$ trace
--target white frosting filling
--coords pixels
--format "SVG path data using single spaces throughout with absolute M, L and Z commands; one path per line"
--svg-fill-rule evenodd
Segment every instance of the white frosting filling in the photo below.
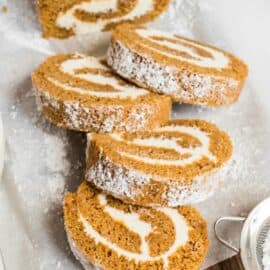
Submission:
M 201 143 L 201 145 L 194 147 L 185 148 L 180 145 L 181 141 L 181 136 L 169 138 L 167 138 L 163 135 L 147 138 L 139 139 L 135 139 L 132 141 L 127 141 L 123 139 L 120 135 L 116 134 L 109 134 L 112 138 L 119 141 L 123 141 L 128 144 L 150 147 L 155 148 L 162 148 L 170 150 L 174 150 L 181 155 L 189 154 L 187 158 L 177 160 L 159 159 L 147 157 L 142 156 L 125 152 L 119 152 L 120 155 L 149 164 L 154 165 L 167 165 L 184 166 L 192 163 L 198 161 L 204 157 L 206 157 L 213 162 L 217 162 L 217 158 L 213 155 L 209 149 L 210 144 L 210 140 L 208 134 L 202 131 L 198 127 L 193 127 L 174 125 L 176 126 L 167 126 L 160 128 L 154 130 L 159 132 L 180 132 L 194 137 L 198 139 Z
M 177 209 L 167 208 L 154 208 L 158 211 L 162 212 L 169 217 L 172 222 L 174 226 L 175 232 L 175 240 L 173 244 L 164 254 L 157 256 L 150 256 L 148 250 L 148 244 L 145 239 L 153 229 L 151 225 L 146 222 L 142 221 L 137 213 L 126 213 L 123 211 L 114 208 L 107 205 L 107 201 L 105 195 L 99 195 L 99 200 L 101 205 L 104 206 L 104 211 L 112 216 L 112 218 L 116 220 L 124 223 L 130 230 L 135 232 L 139 234 L 142 240 L 141 253 L 137 253 L 128 251 L 121 248 L 108 240 L 94 229 L 84 216 L 79 212 L 79 219 L 82 223 L 86 234 L 90 237 L 94 239 L 96 243 L 100 243 L 108 247 L 112 250 L 116 252 L 120 256 L 124 256 L 130 260 L 134 260 L 137 262 L 154 261 L 162 259 L 164 263 L 164 269 L 168 269 L 168 258 L 178 250 L 182 246 L 188 241 L 188 236 L 189 228 L 186 222 L 184 217 L 179 213 Z
M 98 18 L 96 22 L 90 22 L 82 21 L 74 15 L 75 11 L 80 10 L 90 13 L 99 13 L 112 12 L 117 11 L 118 1 L 116 0 L 94 0 L 85 2 L 75 5 L 64 13 L 60 12 L 55 23 L 60 27 L 68 29 L 72 29 L 76 34 L 83 34 L 91 32 L 102 31 L 108 24 L 120 22 L 126 20 L 131 20 L 144 15 L 153 10 L 153 0 L 139 0 L 134 8 L 131 12 L 120 17 L 110 18 Z
M 190 63 L 201 67 L 212 68 L 220 69 L 228 67 L 230 61 L 228 57 L 221 52 L 209 47 L 204 46 L 192 41 L 185 40 L 172 34 L 156 30 L 137 29 L 136 33 L 146 39 L 150 40 L 150 41 L 159 45 L 166 46 L 167 48 L 186 53 L 194 58 L 190 58 L 190 59 L 180 55 L 176 55 L 173 53 L 166 52 L 152 46 L 148 46 L 147 44 L 141 43 L 141 46 L 147 47 L 147 48 L 165 56 Z M 192 46 L 205 51 L 211 55 L 211 58 L 202 56 L 196 52 L 193 48 L 188 46 Z M 174 43 L 167 40 L 156 40 L 152 37 L 162 37 L 172 39 L 176 42 Z
M 124 223 L 127 228 L 141 236 L 141 253 L 149 255 L 149 249 L 146 240 L 147 235 L 149 235 L 153 229 L 151 225 L 151 224 L 148 223 L 141 220 L 140 221 L 140 216 L 136 213 L 126 213 L 113 207 L 106 205 L 107 203 L 106 198 L 103 194 L 101 195 L 100 193 L 99 197 L 99 201 L 102 206 L 104 206 L 104 211 L 110 215 L 113 219 L 121 222 Z
M 85 88 L 71 86 L 65 83 L 63 83 L 51 77 L 47 78 L 49 81 L 59 87 L 63 88 L 63 90 L 72 91 L 93 96 L 107 98 L 121 98 L 119 99 L 131 98 L 136 99 L 137 97 L 145 95 L 149 93 L 148 91 L 134 86 L 129 84 L 121 85 L 117 79 L 113 76 L 104 76 L 101 74 L 95 74 L 90 72 L 86 73 L 76 73 L 76 70 L 88 68 L 93 69 L 100 69 L 106 71 L 111 71 L 105 65 L 101 64 L 99 60 L 93 57 L 83 57 L 81 58 L 70 59 L 63 62 L 60 66 L 60 70 L 64 73 L 68 74 L 76 79 L 77 78 L 81 79 L 103 86 L 110 86 L 115 88 L 118 92 L 106 91 L 99 91 L 84 89 Z

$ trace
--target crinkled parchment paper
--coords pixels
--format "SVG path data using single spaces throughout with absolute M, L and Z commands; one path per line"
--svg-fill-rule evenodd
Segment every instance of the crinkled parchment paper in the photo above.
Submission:
M 0 66 L 0 109 L 3 118 L 6 143 L 5 167 L 0 187 L 0 248 L 4 256 L 7 270 L 20 270 L 82 269 L 70 253 L 65 236 L 62 217 L 62 203 L 63 195 L 66 190 L 73 191 L 82 179 L 85 140 L 83 134 L 63 130 L 51 125 L 39 115 L 36 109 L 29 73 L 49 55 L 59 52 L 75 51 L 102 54 L 108 41 L 109 34 L 93 34 L 79 38 L 73 38 L 67 41 L 42 40 L 32 0 L 0 0 Z M 268 13 L 270 5 L 267 1 L 231 0 L 224 1 L 208 0 L 173 0 L 167 13 L 153 24 L 156 28 L 167 29 L 190 37 L 194 37 L 232 51 L 247 61 L 250 66 L 250 76 L 239 102 L 230 108 L 220 108 L 212 109 L 178 104 L 174 106 L 173 117 L 194 117 L 211 120 L 217 124 L 231 135 L 235 149 L 229 172 L 219 191 L 207 201 L 196 206 L 200 209 L 209 224 L 209 234 L 211 241 L 211 248 L 204 268 L 233 255 L 230 251 L 216 242 L 213 231 L 213 223 L 219 217 L 225 215 L 245 215 L 260 201 L 270 195 L 269 175 L 270 149 L 268 140 L 270 139 L 269 77 L 270 47 L 269 29 L 270 21 Z M 237 244 L 239 229 L 228 224 L 223 228 L 224 235 Z M 3 5 L 7 5 L 7 11 L 2 10 Z

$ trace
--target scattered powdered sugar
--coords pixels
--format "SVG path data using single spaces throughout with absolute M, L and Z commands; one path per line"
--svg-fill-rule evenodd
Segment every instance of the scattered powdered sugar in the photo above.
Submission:
M 167 12 L 161 15 L 161 16 L 157 22 L 150 23 L 151 26 L 164 30 L 180 34 L 189 37 L 193 37 L 192 31 L 194 23 L 196 20 L 196 15 L 199 10 L 199 6 L 198 4 L 202 1 L 194 0 L 193 1 L 187 0 L 171 0 Z
M 38 179 L 46 178 L 44 185 L 48 185 L 48 190 L 41 190 L 35 195 L 47 202 L 52 201 L 59 203 L 62 201 L 64 190 L 65 192 L 65 179 L 70 172 L 70 164 L 67 159 L 67 140 L 66 131 L 61 130 L 59 136 L 55 127 L 49 125 L 44 129 L 43 125 L 45 122 L 41 115 L 35 112 L 36 113 L 31 113 L 31 119 L 21 119 L 22 127 L 15 128 L 7 140 L 9 147 L 9 159 L 16 170 L 13 170 L 15 181 L 19 181 L 18 184 L 19 192 L 27 192 L 28 186 L 27 178 L 31 179 L 37 183 Z M 11 115 L 13 115 L 13 121 L 17 122 L 25 112 L 23 112 L 24 108 L 24 104 L 28 104 L 33 101 L 32 99 L 32 95 L 27 94 L 27 95 L 18 100 L 18 104 L 14 106 Z M 25 162 L 25 156 L 32 160 L 32 169 L 30 172 Z M 28 199 L 27 204 L 30 206 L 35 203 L 34 199 L 31 203 Z M 18 180 L 22 177 L 23 174 L 26 179 L 22 182 Z M 36 133 L 39 133 L 39 138 L 34 137 Z M 16 145 L 16 151 L 12 150 Z M 27 139 L 23 138 L 27 135 Z M 21 147 L 21 151 L 17 150 Z
M 140 194 L 141 185 L 142 186 L 150 182 L 150 178 L 142 173 L 133 170 L 129 170 L 126 168 L 113 162 L 107 157 L 103 156 L 102 148 L 100 150 L 98 158 L 95 163 L 90 166 L 86 171 L 86 180 L 90 181 L 96 186 L 101 189 L 119 198 L 126 197 L 131 199 Z
M 58 128 L 52 125 L 41 116 L 36 107 L 34 91 L 31 90 L 31 80 L 28 78 L 24 85 L 14 89 L 15 100 L 9 112 L 4 113 L 4 121 L 7 144 L 5 172 L 3 182 L 4 187 L 13 209 L 12 216 L 19 221 L 25 239 L 29 239 L 31 250 L 32 250 L 31 269 L 60 269 L 66 265 L 68 260 L 64 255 L 58 257 L 58 260 L 55 256 L 60 245 L 64 247 L 67 246 L 63 230 L 62 209 L 63 198 L 65 191 L 76 185 L 76 181 L 81 181 L 82 166 L 77 167 L 77 163 L 83 156 L 79 159 L 75 153 L 69 148 L 72 148 L 69 132 Z M 76 144 L 80 146 L 80 141 L 77 140 Z M 52 244 L 57 240 L 57 245 Z M 51 260 L 45 259 L 49 256 Z M 61 260 L 61 265 L 59 266 L 59 260 Z
M 51 196 L 51 200 L 58 203 L 62 202 L 63 197 L 66 185 L 66 179 L 70 173 L 70 169 L 71 165 L 67 158 L 66 147 L 68 143 L 65 139 L 58 137 L 54 138 L 47 136 L 44 140 L 44 147 L 41 151 L 43 157 L 44 155 L 44 167 L 48 172 L 52 172 L 48 178 L 48 189 Z

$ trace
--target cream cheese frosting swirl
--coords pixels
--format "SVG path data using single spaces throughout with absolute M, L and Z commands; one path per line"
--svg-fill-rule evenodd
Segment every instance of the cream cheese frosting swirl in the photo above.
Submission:
M 110 269 L 109 263 L 117 263 L 118 269 L 148 269 L 149 265 L 153 269 L 161 269 L 166 270 L 175 269 L 175 265 L 179 266 L 182 264 L 195 270 L 201 262 L 207 248 L 208 243 L 207 240 L 205 223 L 196 210 L 190 207 L 175 208 L 159 207 L 149 208 L 127 205 L 116 199 L 101 192 L 96 190 L 84 181 L 79 188 L 76 194 L 66 196 L 65 201 L 65 223 L 69 241 L 75 254 L 83 254 L 90 261 L 97 265 L 102 269 Z M 195 265 L 187 257 L 196 255 L 197 259 Z M 196 216 L 196 225 L 191 221 Z M 198 248 L 195 250 L 192 245 L 198 244 Z
M 188 241 L 188 233 L 189 229 L 184 217 L 175 209 L 169 208 L 158 208 L 152 211 L 154 215 L 156 211 L 161 212 L 171 221 L 173 226 L 173 230 L 175 234 L 173 244 L 169 247 L 167 251 L 162 254 L 155 256 L 150 256 L 149 245 L 147 238 L 148 236 L 155 231 L 157 231 L 157 227 L 155 230 L 151 224 L 141 220 L 140 214 L 135 212 L 131 213 L 127 213 L 123 211 L 116 208 L 112 207 L 107 204 L 107 200 L 105 195 L 98 195 L 99 204 L 103 207 L 104 212 L 112 217 L 112 219 L 123 224 L 129 230 L 137 234 L 141 240 L 140 253 L 131 252 L 124 249 L 109 241 L 91 226 L 91 223 L 81 213 L 79 217 L 80 222 L 82 222 L 86 235 L 92 238 L 94 238 L 96 243 L 100 243 L 108 247 L 112 250 L 116 252 L 119 256 L 123 256 L 130 260 L 135 260 L 136 263 L 148 261 L 162 260 L 164 264 L 164 269 L 168 269 L 168 260 L 169 256 L 173 255 L 176 251 Z
M 128 98 L 135 99 L 146 94 L 150 93 L 144 89 L 134 86 L 115 76 L 107 66 L 101 60 L 94 57 L 84 56 L 78 54 L 74 57 L 68 58 L 61 63 L 57 63 L 55 67 L 58 73 L 52 72 L 47 74 L 47 80 L 64 91 L 69 91 L 79 93 L 79 94 L 93 96 L 99 98 L 115 98 L 126 99 Z
M 139 36 L 148 41 L 151 42 L 151 46 L 146 43 L 142 42 L 142 46 L 159 54 L 172 58 L 176 60 L 184 61 L 201 67 L 210 68 L 214 68 L 218 69 L 227 68 L 230 63 L 230 58 L 221 51 L 215 49 L 181 37 L 176 35 L 152 29 L 137 29 L 136 32 Z
M 147 156 L 125 152 L 126 147 L 123 147 L 123 149 L 119 150 L 119 155 L 142 162 L 149 165 L 183 166 L 191 164 L 200 160 L 205 157 L 210 161 L 216 163 L 218 158 L 210 151 L 210 139 L 207 133 L 196 127 L 182 126 L 175 126 L 171 125 L 156 129 L 149 137 L 139 138 L 135 138 L 132 140 L 126 140 L 118 134 L 113 134 L 109 135 L 116 141 L 123 142 L 128 146 L 151 148 L 151 156 Z M 174 152 L 176 156 L 172 159 L 165 157 L 165 159 L 160 158 L 156 158 L 154 154 L 155 150 L 163 149 L 166 156 L 166 152 Z M 196 145 L 183 146 L 183 140 L 189 138 L 192 143 L 195 137 L 197 141 Z
M 67 29 L 71 29 L 77 34 L 84 34 L 90 32 L 101 31 L 106 29 L 108 25 L 111 25 L 120 22 L 134 20 L 154 11 L 156 0 L 145 0 L 129 1 L 129 6 L 126 0 L 126 7 L 124 1 L 116 0 L 93 0 L 91 1 L 86 1 L 76 4 L 66 11 L 59 14 L 56 21 L 57 26 L 63 28 Z M 86 16 L 77 16 L 82 13 Z M 108 16 L 104 16 L 105 13 Z
M 115 133 L 105 135 L 93 134 L 88 135 L 88 142 L 95 141 L 109 158 L 126 165 L 131 168 L 139 170 L 139 167 L 144 168 L 144 173 L 159 175 L 157 168 L 162 166 L 163 172 L 160 176 L 168 177 L 172 171 L 176 172 L 180 171 L 184 172 L 186 168 L 192 166 L 197 167 L 197 164 L 201 163 L 201 169 L 208 168 L 208 169 L 218 167 L 230 156 L 230 151 L 227 153 L 218 151 L 224 147 L 231 148 L 231 143 L 227 136 L 210 123 L 200 120 L 172 120 L 166 125 L 148 132 L 134 133 L 133 134 Z M 197 168 L 195 173 L 199 174 L 201 173 Z M 110 149 L 106 148 L 110 144 Z
M 43 31 L 43 36 L 48 38 L 50 37 L 64 39 L 76 35 L 82 35 L 91 33 L 95 33 L 98 41 L 106 41 L 109 36 L 101 32 L 112 30 L 115 26 L 124 22 L 130 22 L 138 24 L 142 24 L 153 20 L 159 16 L 163 12 L 164 12 L 169 4 L 170 0 L 75 0 L 61 1 L 39 0 L 37 4 L 39 9 L 39 18 Z

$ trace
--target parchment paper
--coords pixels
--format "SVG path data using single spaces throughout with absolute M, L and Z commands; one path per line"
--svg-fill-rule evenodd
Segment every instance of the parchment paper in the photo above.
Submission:
M 6 138 L 6 158 L 3 178 L 0 187 L 0 246 L 8 270 L 20 270 L 82 269 L 69 252 L 63 227 L 62 212 L 62 198 L 66 190 L 73 191 L 82 179 L 85 140 L 83 134 L 63 130 L 51 125 L 39 115 L 36 108 L 29 74 L 49 55 L 59 52 L 75 51 L 101 54 L 105 50 L 109 34 L 95 34 L 66 41 L 45 40 L 41 38 L 41 34 L 31 0 L 0 0 L 0 7 L 7 5 L 7 12 L 0 11 L 0 110 L 3 114 L 4 126 Z M 270 5 L 269 1 L 233 0 L 222 1 L 210 0 L 173 0 L 169 9 L 158 21 L 152 24 L 156 28 L 165 29 L 217 45 L 233 52 L 246 60 L 250 66 L 250 76 L 239 102 L 231 108 L 220 108 L 212 109 L 178 104 L 174 106 L 173 117 L 193 117 L 212 120 L 231 135 L 235 149 L 229 172 L 223 185 L 215 196 L 197 206 L 208 222 L 211 247 L 204 268 L 231 256 L 232 252 L 218 244 L 213 233 L 213 223 L 219 217 L 225 215 L 245 215 L 260 201 L 270 195 L 269 174 L 270 151 L 269 143 L 270 133 L 269 82 L 270 42 L 269 31 L 270 22 L 269 15 Z M 225 236 L 237 245 L 239 228 L 228 224 L 223 228 Z

